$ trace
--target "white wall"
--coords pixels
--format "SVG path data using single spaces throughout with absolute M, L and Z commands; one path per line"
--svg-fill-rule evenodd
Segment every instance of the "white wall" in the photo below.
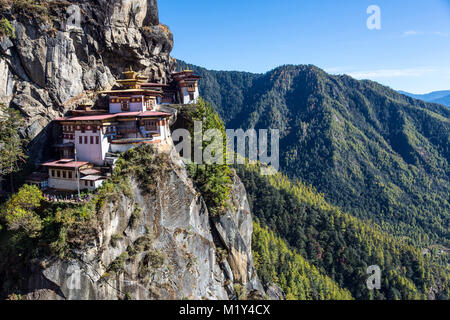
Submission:
M 165 141 L 166 140 L 169 138 L 170 134 L 170 130 L 168 128 L 168 119 L 165 126 L 160 126 L 160 134 L 161 140 Z
M 81 131 L 75 131 L 75 147 L 77 151 L 77 159 L 80 161 L 84 161 L 96 164 L 97 165 L 103 165 L 106 154 L 109 150 L 109 143 L 107 139 L 103 134 L 101 130 L 98 130 L 95 134 L 91 131 L 86 131 L 85 133 L 81 133 Z M 80 135 L 83 139 L 82 144 L 79 143 L 79 139 Z M 94 144 L 90 144 L 90 139 L 92 135 Z M 99 144 L 96 144 L 96 137 L 99 137 Z M 87 136 L 87 144 L 85 144 L 85 136 Z
M 90 181 L 86 181 L 82 180 L 80 182 L 80 186 L 81 190 L 95 191 L 97 189 L 103 184 L 104 180 L 100 180 L 94 181 L 94 185 L 92 188 L 90 185 Z M 84 183 L 87 182 L 87 185 Z
M 120 113 L 122 112 L 121 108 L 121 104 L 119 103 L 110 103 L 110 113 L 114 114 L 116 113 Z
M 142 101 L 140 102 L 136 102 L 130 103 L 130 112 L 139 112 L 146 111 L 146 109 L 143 102 Z
M 48 181 L 49 187 L 53 189 L 64 190 L 73 191 L 77 191 L 77 183 L 76 179 L 70 179 L 54 178 L 50 177 Z M 73 174 L 75 175 L 75 171 Z
M 196 89 L 194 93 L 194 100 L 191 100 L 190 97 L 187 86 L 186 88 L 185 86 L 183 89 L 182 87 L 182 97 L 181 97 L 183 101 L 181 102 L 184 104 L 192 104 L 196 103 L 198 98 L 199 98 L 199 93 L 198 86 Z
M 153 106 L 153 108 L 149 107 L 148 109 L 146 106 L 144 100 L 144 96 L 140 95 L 141 96 L 130 96 L 130 110 L 128 111 L 124 111 L 123 112 L 121 103 L 109 103 L 109 107 L 110 113 L 114 114 L 118 113 L 127 112 L 144 112 L 148 110 L 154 109 L 156 101 L 154 101 Z M 131 98 L 136 98 L 140 100 L 139 102 L 131 102 Z

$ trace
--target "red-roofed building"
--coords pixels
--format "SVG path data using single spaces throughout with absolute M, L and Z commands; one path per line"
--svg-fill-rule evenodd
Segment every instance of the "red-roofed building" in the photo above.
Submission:
M 102 92 L 109 96 L 109 110 L 94 109 L 91 104 L 82 105 L 69 116 L 55 119 L 61 128 L 60 140 L 55 146 L 62 160 L 44 163 L 42 166 L 48 170 L 48 186 L 53 189 L 64 190 L 77 190 L 79 184 L 81 189 L 94 190 L 102 184 L 105 178 L 102 173 L 106 167 L 113 167 L 117 159 L 117 153 L 122 153 L 136 146 L 144 144 L 160 144 L 168 142 L 170 138 L 170 120 L 173 114 L 158 111 L 158 105 L 165 104 L 183 104 L 196 103 L 198 96 L 198 81 L 200 77 L 195 75 L 192 70 L 187 70 L 173 74 L 173 80 L 171 84 L 148 83 L 145 78 L 131 70 L 124 72 L 124 79 L 116 81 L 120 88 Z M 35 175 L 31 177 L 35 183 L 41 183 L 42 176 Z
M 42 168 L 43 167 L 48 169 L 48 187 L 52 189 L 58 190 L 69 191 L 76 191 L 78 188 L 77 178 L 78 180 L 82 176 L 81 171 L 93 168 L 93 164 L 85 161 L 76 161 L 73 159 L 62 159 L 57 161 L 52 161 L 42 164 Z M 81 185 L 79 189 L 84 189 Z
M 181 104 L 192 104 L 196 103 L 199 97 L 199 93 L 198 82 L 201 77 L 194 74 L 194 71 L 188 69 L 183 71 L 171 74 L 175 83 L 178 92 L 179 100 Z

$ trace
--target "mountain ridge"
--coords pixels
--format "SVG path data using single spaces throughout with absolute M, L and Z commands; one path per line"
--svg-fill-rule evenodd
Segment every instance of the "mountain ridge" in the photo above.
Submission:
M 450 107 L 450 90 L 443 90 L 441 91 L 436 91 L 426 94 L 414 94 L 404 91 L 399 91 L 399 93 L 403 94 L 410 97 L 428 102 L 436 103 L 444 105 L 448 107 Z
M 299 179 L 314 186 L 334 204 L 360 218 L 368 218 L 385 225 L 387 229 L 416 239 L 449 242 L 448 221 L 450 213 L 450 166 L 450 110 L 443 106 L 410 98 L 375 82 L 367 80 L 360 81 L 345 75 L 340 76 L 330 75 L 315 66 L 307 65 L 294 66 L 288 65 L 279 67 L 262 75 L 249 75 L 245 73 L 233 73 L 233 78 L 226 72 L 210 71 L 180 62 L 179 67 L 189 67 L 205 77 L 200 85 L 204 97 L 216 104 L 217 109 L 229 128 L 275 128 L 280 129 L 281 170 L 292 179 Z M 224 87 L 231 87 L 243 78 L 250 79 L 242 89 L 234 88 L 239 93 L 236 97 L 230 92 L 218 98 L 207 94 L 217 84 Z

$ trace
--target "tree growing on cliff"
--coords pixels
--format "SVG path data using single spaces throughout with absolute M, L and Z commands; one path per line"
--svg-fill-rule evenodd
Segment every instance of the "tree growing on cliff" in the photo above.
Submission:
M 205 201 L 212 216 L 218 216 L 226 211 L 227 203 L 232 183 L 231 177 L 232 175 L 231 170 L 227 164 L 201 164 L 191 163 L 188 167 L 190 173 L 196 185 L 199 189 Z M 200 134 L 204 135 L 209 129 L 217 129 L 221 132 L 223 139 L 223 154 L 226 154 L 226 136 L 225 125 L 218 114 L 213 108 L 211 104 L 200 98 L 191 116 L 193 120 L 202 122 L 202 131 Z M 208 142 L 203 141 L 202 150 L 208 147 Z
M 9 199 L 1 209 L 1 216 L 6 222 L 8 229 L 12 231 L 22 230 L 25 231 L 28 236 L 32 238 L 37 236 L 42 228 L 42 222 L 39 216 L 34 211 L 40 207 L 41 202 L 44 198 L 41 191 L 35 186 L 24 185 L 20 190 Z
M 12 174 L 18 171 L 21 163 L 25 162 L 27 157 L 24 150 L 26 139 L 23 139 L 20 135 L 20 131 L 25 125 L 25 121 L 18 111 L 9 108 L 3 104 L 0 104 L 0 188 L 3 178 L 9 175 L 11 184 L 11 191 L 14 191 L 13 175 Z
M 5 36 L 12 38 L 15 38 L 15 29 L 11 24 L 9 20 L 5 18 L 2 18 L 0 21 L 0 39 L 1 39 Z

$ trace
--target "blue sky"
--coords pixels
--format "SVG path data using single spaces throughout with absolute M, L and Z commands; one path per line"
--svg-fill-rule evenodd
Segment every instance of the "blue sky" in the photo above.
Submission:
M 235 70 L 262 73 L 284 64 L 314 64 L 333 74 L 349 74 L 359 79 L 372 79 L 395 89 L 418 93 L 450 89 L 450 0 L 371 0 L 316 0 L 312 1 L 280 0 L 159 0 L 160 21 L 169 26 L 174 34 L 175 44 L 172 56 L 200 66 L 216 70 Z M 381 11 L 381 30 L 368 30 L 367 25 L 367 8 L 371 5 L 377 5 Z

